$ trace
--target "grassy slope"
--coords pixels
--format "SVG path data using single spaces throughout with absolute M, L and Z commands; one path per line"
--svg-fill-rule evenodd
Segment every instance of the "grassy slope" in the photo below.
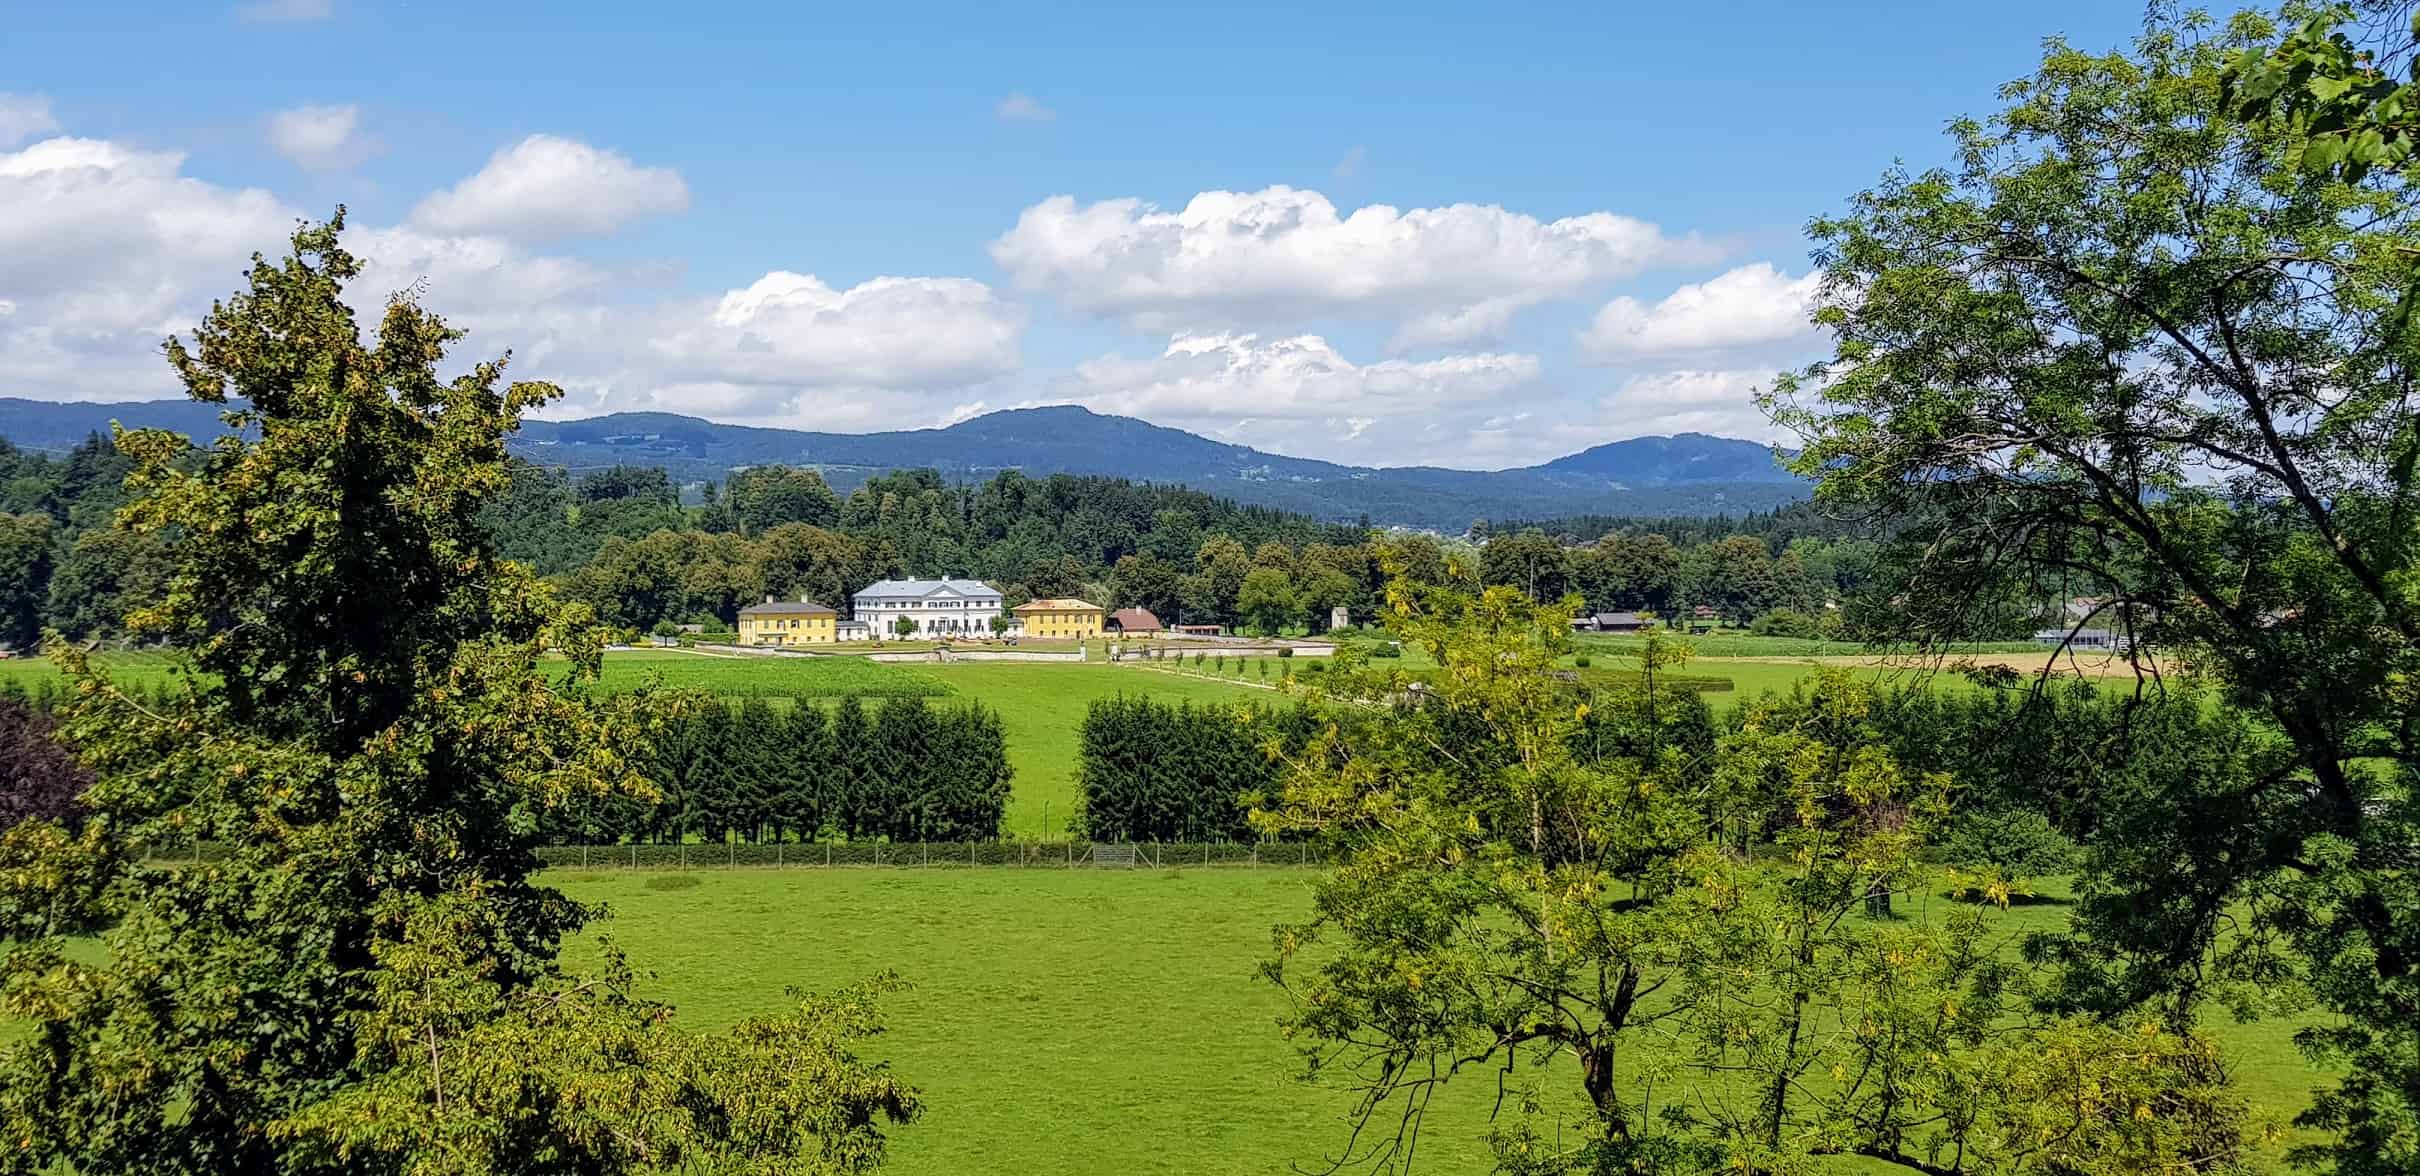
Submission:
M 710 1029 L 777 1006 L 786 985 L 828 990 L 890 967 L 918 986 L 886 1004 L 891 1033 L 873 1047 L 927 1093 L 930 1118 L 901 1135 L 892 1172 L 907 1176 L 1084 1170 L 1189 1174 L 1283 1171 L 1296 1162 L 1313 1168 L 1344 1140 L 1345 1092 L 1294 1082 L 1299 1066 L 1272 1024 L 1282 999 L 1251 971 L 1269 950 L 1268 927 L 1303 911 L 1312 875 L 1298 870 L 1119 871 L 842 869 L 697 871 L 694 889 L 651 891 L 644 872 L 552 875 L 577 898 L 609 902 L 617 917 L 602 928 L 660 978 L 652 991 L 679 1004 L 685 1022 Z M 2289 1118 L 2313 1080 L 2279 1024 L 2220 1027 L 2246 1094 L 2269 1115 Z M 1476 1073 L 1436 1100 L 1422 1144 L 1423 1171 L 1453 1173 L 1485 1170 L 1482 1136 L 1493 1076 Z M 2042 904 L 2006 914 L 2011 933 L 2056 924 L 2064 908 Z M 1556 1099 L 1566 1095 L 1571 1076 L 1551 1069 L 1541 1076 Z
M 1078 730 L 1090 702 L 1122 693 L 1201 702 L 1270 701 L 1269 693 L 1218 682 L 1102 664 L 998 663 L 957 663 L 919 668 L 952 688 L 958 697 L 977 700 L 1001 713 L 1015 778 L 1005 828 L 1016 837 L 1060 836 L 1075 801 Z

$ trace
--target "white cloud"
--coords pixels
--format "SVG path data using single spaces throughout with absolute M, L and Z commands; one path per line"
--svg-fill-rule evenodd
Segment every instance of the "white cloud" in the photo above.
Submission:
M 1390 429 L 1372 430 L 1378 424 L 1401 426 L 1437 413 L 1493 404 L 1506 393 L 1536 379 L 1540 369 L 1536 357 L 1518 354 L 1467 354 L 1425 361 L 1390 360 L 1356 365 L 1319 336 L 1266 339 L 1250 334 L 1179 334 L 1158 357 L 1143 359 L 1108 356 L 1079 364 L 1065 397 L 1099 410 L 1193 428 L 1277 452 L 1302 452 L 1303 442 L 1356 443 L 1375 449 Z
M 1515 310 L 1660 265 L 1710 261 L 1718 250 L 1693 236 L 1672 238 L 1648 222 L 1603 211 L 1546 222 L 1490 204 L 1404 210 L 1375 204 L 1344 214 L 1320 192 L 1277 186 L 1254 192 L 1204 191 L 1173 213 L 1130 198 L 1079 205 L 1072 196 L 1054 196 L 1023 210 L 1015 226 L 991 245 L 992 257 L 1025 289 L 1052 295 L 1087 313 L 1124 318 L 1144 329 L 1265 324 L 1321 313 L 1418 318 L 1417 339 L 1437 343 L 1468 341 L 1450 327 L 1461 314 L 1469 331 L 1501 323 Z
M 838 290 L 810 276 L 780 270 L 718 297 L 645 298 L 644 272 L 541 251 L 502 235 L 446 232 L 410 224 L 349 227 L 345 242 L 364 264 L 347 297 L 369 328 L 391 294 L 405 290 L 472 334 L 458 349 L 463 361 L 513 350 L 515 377 L 554 380 L 574 392 L 569 415 L 645 407 L 826 428 L 885 428 L 935 423 L 983 384 L 1016 369 L 1022 319 L 982 283 L 964 278 L 883 277 Z M 189 332 L 211 301 L 240 286 L 250 253 L 278 254 L 302 211 L 259 189 L 226 189 L 182 174 L 183 156 L 98 140 L 58 138 L 0 155 L 0 351 L 0 390 L 49 399 L 136 399 L 175 395 L 176 386 L 157 349 L 163 335 Z
M 376 148 L 360 131 L 358 106 L 350 105 L 308 105 L 273 113 L 267 122 L 266 137 L 273 150 L 298 166 L 315 170 L 341 169 L 359 162 Z
M 779 387 L 838 386 L 909 389 L 965 387 L 1015 369 L 1021 321 L 984 283 L 964 278 L 880 277 L 837 291 L 811 275 L 775 270 L 744 289 L 727 292 L 707 313 L 675 315 L 674 328 L 656 337 L 651 350 L 680 370 L 734 383 Z
M 1056 112 L 1033 97 L 1020 92 L 1010 94 L 1001 100 L 994 108 L 995 117 L 1003 121 L 1047 122 L 1056 118 Z
M 1340 179 L 1349 179 L 1356 176 L 1366 157 L 1366 150 L 1364 146 L 1357 145 L 1350 148 L 1331 169 L 1334 177 Z
M 274 250 L 291 229 L 296 212 L 263 190 L 221 188 L 181 175 L 181 153 L 141 151 L 108 141 L 61 137 L 0 154 L 0 296 L 13 308 L 0 322 L 0 386 L 19 394 L 65 399 L 126 399 L 162 395 L 175 386 L 157 351 L 163 335 L 188 328 L 209 301 L 205 291 L 222 293 L 239 278 L 252 250 Z
M 1817 272 L 1793 279 L 1766 262 L 1736 268 L 1704 282 L 1684 285 L 1651 307 L 1627 296 L 1614 299 L 1601 308 L 1578 341 L 1589 354 L 1608 361 L 1646 357 L 1697 354 L 1782 343 L 1814 337 L 1815 329 L 1808 320 L 1821 284 Z
M 1396 351 L 1494 341 L 1502 338 L 1515 314 L 1528 304 L 1517 297 L 1496 297 L 1455 309 L 1428 312 L 1412 317 L 1400 326 L 1388 343 L 1389 351 Z
M 1713 370 L 1683 369 L 1633 376 L 1598 404 L 1599 412 L 1609 429 L 1606 436 L 1635 436 L 1698 432 L 1763 441 L 1777 440 L 1781 435 L 1753 400 L 1757 392 L 1770 386 L 1778 373 L 1771 369 Z
M 54 118 L 50 99 L 40 95 L 23 95 L 0 92 L 0 148 L 13 147 L 35 137 L 59 130 L 59 125 Z
M 481 170 L 451 188 L 424 198 L 411 214 L 411 223 L 435 233 L 490 234 L 537 239 L 610 232 L 645 215 L 685 211 L 689 201 L 688 188 L 677 170 L 639 166 L 620 153 L 552 135 L 537 134 L 495 153 Z
M 332 14 L 332 0 L 260 0 L 236 8 L 238 19 L 259 23 L 303 23 L 327 20 Z

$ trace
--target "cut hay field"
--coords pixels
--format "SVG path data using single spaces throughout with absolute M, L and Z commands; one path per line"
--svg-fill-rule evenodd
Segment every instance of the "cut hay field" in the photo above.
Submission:
M 1295 1081 L 1300 1066 L 1274 1026 L 1282 998 L 1252 972 L 1269 949 L 1269 927 L 1304 911 L 1313 874 L 1299 870 L 1077 871 L 1011 868 L 698 870 L 678 875 L 683 888 L 655 889 L 647 871 L 548 874 L 576 898 L 608 903 L 615 916 L 599 928 L 657 976 L 650 993 L 678 1004 L 683 1022 L 704 1029 L 779 1008 L 785 986 L 825 990 L 892 968 L 916 987 L 884 1002 L 890 1032 L 871 1047 L 925 1092 L 929 1116 L 897 1136 L 891 1172 L 904 1176 L 972 1176 L 1070 1171 L 1149 1172 L 1177 1176 L 1317 1170 L 1344 1139 L 1345 1092 Z M 2302 1105 L 2316 1076 L 2292 1049 L 2286 1024 L 2220 1025 L 2238 1083 L 2259 1109 L 2282 1121 Z M 1482 1073 L 1436 1100 L 1421 1147 L 1420 1172 L 1455 1174 L 1487 1170 L 1482 1138 L 1494 1082 Z M 2014 909 L 2004 916 L 2011 933 L 2056 925 L 2065 908 L 2048 904 Z M 1521 1072 L 1562 1093 L 1577 1083 L 1552 1068 Z M 1856 1173 L 1888 1170 L 1845 1164 L 1825 1171 Z

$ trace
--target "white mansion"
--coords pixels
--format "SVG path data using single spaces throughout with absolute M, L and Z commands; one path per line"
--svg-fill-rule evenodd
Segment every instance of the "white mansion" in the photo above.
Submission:
M 895 635 L 898 618 L 905 617 L 915 624 L 917 636 L 989 636 L 992 619 L 1003 611 L 1003 593 L 983 581 L 944 578 L 935 580 L 905 579 L 878 581 L 853 595 L 853 619 L 871 630 L 862 636 L 885 638 Z

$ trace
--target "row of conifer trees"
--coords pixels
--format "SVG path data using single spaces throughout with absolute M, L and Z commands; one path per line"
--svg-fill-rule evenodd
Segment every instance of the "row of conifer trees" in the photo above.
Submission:
M 1096 841 L 1206 842 L 1252 839 L 1246 816 L 1254 797 L 1273 799 L 1281 768 L 1270 752 L 1298 752 L 1320 729 L 1322 721 L 1313 708 L 1171 704 L 1144 697 L 1120 697 L 1095 701 L 1088 710 L 1080 733 L 1078 834 Z
M 667 722 L 655 741 L 649 774 L 663 794 L 658 804 L 620 797 L 580 804 L 559 812 L 553 838 L 564 843 L 670 842 L 691 838 L 756 842 L 831 840 L 978 841 L 998 838 L 1012 776 L 998 714 L 978 705 L 935 708 L 921 698 L 891 698 L 872 706 L 852 695 L 828 707 L 804 698 L 779 709 L 763 698 L 697 705 Z

